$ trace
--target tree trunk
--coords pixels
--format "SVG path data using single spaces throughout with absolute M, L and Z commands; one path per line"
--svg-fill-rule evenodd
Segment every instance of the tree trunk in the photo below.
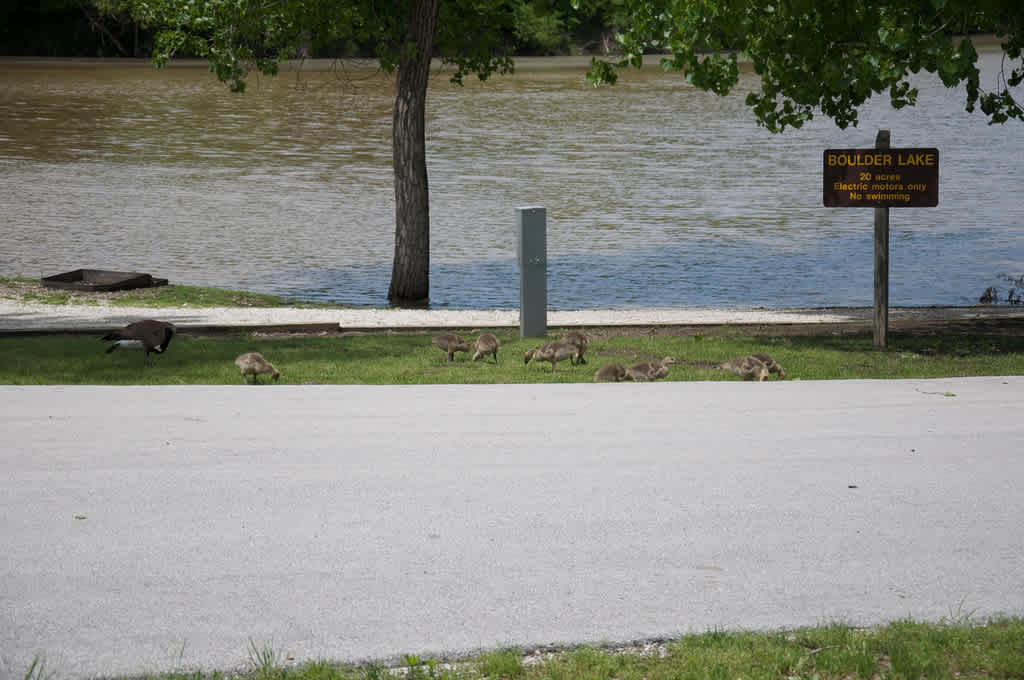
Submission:
M 427 303 L 429 296 L 429 203 L 425 145 L 425 114 L 427 87 L 430 70 L 433 40 L 438 16 L 439 0 L 412 0 L 407 38 L 399 62 L 393 118 L 393 155 L 396 207 L 395 249 L 392 276 L 388 297 L 392 305 L 421 305 Z

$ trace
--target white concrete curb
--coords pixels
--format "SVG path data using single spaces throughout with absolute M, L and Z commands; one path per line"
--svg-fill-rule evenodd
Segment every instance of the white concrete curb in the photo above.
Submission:
M 0 300 L 0 331 L 58 331 L 116 327 L 145 318 L 155 318 L 172 322 L 184 329 L 191 327 L 251 327 L 293 325 L 338 325 L 341 329 L 519 327 L 519 310 L 355 309 L 247 308 L 159 308 L 94 305 L 54 305 Z M 710 325 L 731 324 L 871 322 L 872 308 L 784 309 L 656 309 L 548 311 L 549 327 L 636 325 Z M 1024 317 L 1024 308 L 1010 307 L 957 307 L 891 308 L 890 321 L 926 319 L 940 320 Z

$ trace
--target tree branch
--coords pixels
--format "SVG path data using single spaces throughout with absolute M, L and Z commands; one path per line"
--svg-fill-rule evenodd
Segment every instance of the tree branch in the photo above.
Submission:
M 92 27 L 94 31 L 98 31 L 107 37 L 113 44 L 122 56 L 132 56 L 130 54 L 110 31 L 110 30 L 89 13 L 88 8 L 86 4 L 81 4 L 80 7 Z

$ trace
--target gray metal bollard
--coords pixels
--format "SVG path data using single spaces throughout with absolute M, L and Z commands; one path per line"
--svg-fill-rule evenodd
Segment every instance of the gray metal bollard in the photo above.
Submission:
M 546 255 L 546 209 L 542 207 L 516 207 L 516 217 L 518 237 L 517 252 L 517 259 L 520 269 L 520 327 L 521 337 L 545 337 L 547 332 Z

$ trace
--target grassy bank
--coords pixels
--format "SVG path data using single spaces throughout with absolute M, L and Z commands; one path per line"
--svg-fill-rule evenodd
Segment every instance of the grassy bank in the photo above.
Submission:
M 461 352 L 450 365 L 425 332 L 302 335 L 245 333 L 204 335 L 180 331 L 165 354 L 153 357 L 153 366 L 144 368 L 141 353 L 132 351 L 104 352 L 107 346 L 95 337 L 68 335 L 0 338 L 0 384 L 239 384 L 241 380 L 233 359 L 243 352 L 259 351 L 279 368 L 283 384 L 389 384 L 590 382 L 600 366 L 614 361 L 626 366 L 653 358 L 672 356 L 678 360 L 666 380 L 739 380 L 733 374 L 714 369 L 715 364 L 756 352 L 766 352 L 782 365 L 791 379 L 926 378 L 1024 374 L 1024 321 L 1006 320 L 1000 322 L 923 325 L 890 332 L 887 351 L 874 350 L 869 327 L 854 329 L 835 325 L 765 326 L 755 329 L 732 326 L 676 328 L 671 327 L 586 329 L 591 341 L 584 366 L 561 362 L 553 373 L 549 364 L 523 364 L 522 355 L 542 341 L 520 339 L 516 329 L 492 329 L 501 341 L 498 363 L 471 360 Z M 82 293 L 44 288 L 36 280 L 0 278 L 0 296 L 24 302 L 162 307 L 201 307 L 294 306 L 294 302 L 281 297 L 218 289 L 176 285 L 109 293 Z M 472 340 L 486 328 L 458 331 Z M 560 329 L 552 329 L 548 339 L 560 338 Z
M 100 305 L 159 308 L 164 307 L 312 307 L 316 305 L 274 295 L 207 287 L 180 285 L 168 285 L 122 291 L 100 292 L 90 292 L 46 287 L 37 279 L 0 277 L 0 297 L 27 303 L 87 305 Z
M 256 680 L 386 680 L 397 676 L 413 680 L 748 680 L 890 680 L 988 680 L 1024 678 L 1024 619 L 1008 618 L 977 625 L 901 621 L 866 630 L 838 624 L 780 632 L 711 632 L 625 648 L 586 646 L 567 650 L 527 653 L 512 649 L 489 652 L 448 664 L 408 655 L 399 669 L 375 665 L 353 666 L 320 661 L 295 664 L 285 651 L 252 643 L 248 651 L 249 669 L 241 673 L 173 673 L 143 676 L 157 680 L 194 680 L 235 677 Z M 24 677 L 33 680 L 49 677 L 42 658 Z
M 434 346 L 429 332 L 303 335 L 264 335 L 256 334 L 200 335 L 179 332 L 164 355 L 151 355 L 153 366 L 144 366 L 142 353 L 131 349 L 105 353 L 108 344 L 92 336 L 68 335 L 0 338 L 0 384 L 238 384 L 242 381 L 233 360 L 242 352 L 259 351 L 281 371 L 280 384 L 391 384 L 591 382 L 598 367 L 614 361 L 626 366 L 655 357 L 674 356 L 678 361 L 665 380 L 739 380 L 735 375 L 713 368 L 714 364 L 755 352 L 767 352 L 783 366 L 790 379 L 813 380 L 863 378 L 926 378 L 1024 374 L 1024 336 L 1017 327 L 977 329 L 959 327 L 940 327 L 890 334 L 890 348 L 882 352 L 873 348 L 870 333 L 777 334 L 767 326 L 755 335 L 728 326 L 691 330 L 666 328 L 620 329 L 587 329 L 591 339 L 584 365 L 574 366 L 563 360 L 553 373 L 549 364 L 523 363 L 524 352 L 541 344 L 539 340 L 521 339 L 513 329 L 495 329 L 501 343 L 498 364 L 490 360 L 471 361 L 466 353 L 458 353 L 452 363 Z M 481 329 L 463 332 L 463 336 L 475 338 Z

